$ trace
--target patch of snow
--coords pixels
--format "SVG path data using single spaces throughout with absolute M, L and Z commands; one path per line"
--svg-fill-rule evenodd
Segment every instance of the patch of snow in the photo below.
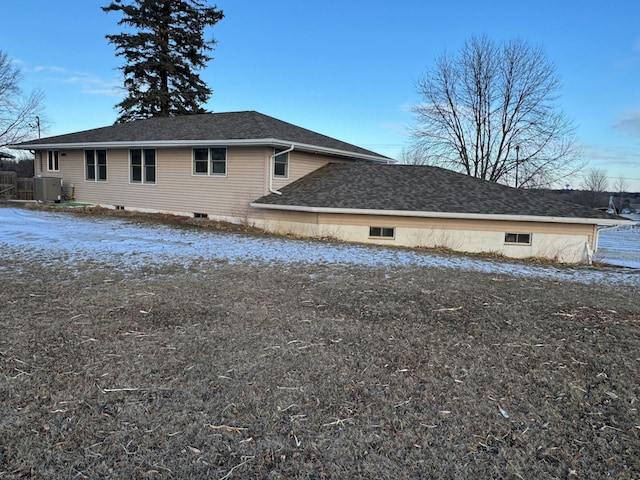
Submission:
M 640 223 L 630 226 L 622 226 L 601 230 L 599 234 L 598 249 L 595 255 L 595 260 L 613 265 L 627 267 L 636 269 L 640 269 Z
M 62 260 L 70 263 L 91 260 L 122 269 L 159 266 L 170 263 L 179 263 L 190 269 L 206 262 L 253 263 L 307 263 L 363 266 L 376 268 L 408 265 L 477 271 L 550 278 L 588 283 L 608 283 L 615 282 L 640 286 L 640 271 L 605 268 L 575 267 L 530 264 L 406 249 L 257 236 L 244 234 L 206 231 L 162 225 L 135 224 L 119 218 L 99 217 L 82 217 L 62 212 L 52 212 L 6 207 L 0 209 L 0 268 L 5 271 L 13 254 L 24 260 L 46 263 Z M 640 228 L 628 234 L 615 233 L 615 235 L 630 235 L 629 250 L 638 261 L 636 246 Z M 607 245 L 610 232 L 602 231 L 600 240 Z M 605 245 L 597 254 L 605 255 L 608 249 Z

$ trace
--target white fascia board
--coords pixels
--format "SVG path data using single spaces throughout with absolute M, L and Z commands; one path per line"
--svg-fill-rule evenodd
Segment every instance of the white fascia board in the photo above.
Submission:
M 298 150 L 314 153 L 321 153 L 343 157 L 361 159 L 383 164 L 395 163 L 395 160 L 382 158 L 378 156 L 336 149 L 272 138 L 260 139 L 194 140 L 168 140 L 93 142 L 63 143 L 48 143 L 26 144 L 19 147 L 14 145 L 9 148 L 28 150 L 40 150 L 89 149 L 119 149 L 159 147 L 157 148 L 180 147 L 215 146 L 269 146 L 290 148 L 292 145 Z
M 256 208 L 276 210 L 295 211 L 313 213 L 369 215 L 412 217 L 456 219 L 483 220 L 531 222 L 583 224 L 616 226 L 619 225 L 632 225 L 636 222 L 629 220 L 603 219 L 572 217 L 565 217 L 518 215 L 484 214 L 468 213 L 442 212 L 413 211 L 393 210 L 359 209 L 316 207 L 280 205 L 256 203 L 252 202 L 249 206 Z

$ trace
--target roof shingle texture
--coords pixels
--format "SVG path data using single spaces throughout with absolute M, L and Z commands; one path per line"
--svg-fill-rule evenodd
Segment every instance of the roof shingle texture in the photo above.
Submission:
M 404 165 L 337 164 L 330 163 L 281 189 L 282 195 L 270 194 L 255 201 L 260 204 L 347 209 L 503 215 L 592 218 L 612 219 L 617 217 L 537 191 L 513 188 L 461 174 L 438 167 Z
M 278 140 L 316 146 L 364 155 L 376 156 L 383 160 L 388 158 L 374 152 L 254 111 L 244 111 L 165 117 L 158 117 L 73 133 L 24 142 L 24 146 L 35 146 L 39 144 L 72 144 L 114 142 L 185 141 L 203 142 L 208 141 L 243 140 Z

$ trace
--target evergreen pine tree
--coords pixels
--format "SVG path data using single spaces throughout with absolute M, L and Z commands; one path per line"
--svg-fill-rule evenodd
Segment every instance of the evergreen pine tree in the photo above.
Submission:
M 199 0 L 122 0 L 113 0 L 109 5 L 101 8 L 106 12 L 121 11 L 123 16 L 117 24 L 127 26 L 132 32 L 105 36 L 115 46 L 117 54 L 125 59 L 125 64 L 120 68 L 124 75 L 124 86 L 129 95 L 117 105 L 120 115 L 116 122 L 125 122 L 157 116 L 168 116 L 204 113 L 202 106 L 210 98 L 212 91 L 202 80 L 196 72 L 204 67 L 212 58 L 205 53 L 213 50 L 215 40 L 204 40 L 204 29 L 215 24 L 225 16 L 216 6 L 210 7 Z

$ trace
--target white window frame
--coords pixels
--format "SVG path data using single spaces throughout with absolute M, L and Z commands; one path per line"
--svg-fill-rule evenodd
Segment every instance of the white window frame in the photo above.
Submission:
M 225 177 L 227 176 L 228 166 L 228 151 L 227 147 L 215 146 L 217 147 L 194 147 L 192 150 L 192 176 L 202 176 Z M 207 150 L 207 159 L 201 158 L 196 161 L 196 151 L 198 150 L 202 151 Z M 215 173 L 214 163 L 223 163 L 224 167 L 224 173 Z M 224 150 L 224 160 L 214 158 L 214 150 Z M 206 171 L 196 171 L 197 162 L 203 163 L 206 161 L 207 165 Z
M 47 150 L 47 171 L 58 172 L 60 171 L 59 166 L 59 150 Z
M 284 149 L 274 149 L 274 154 L 272 162 L 273 162 L 272 169 L 274 179 L 289 179 L 289 152 L 283 154 L 279 154 L 279 152 L 284 152 Z M 276 165 L 281 165 L 284 164 L 284 174 L 276 174 Z M 283 158 L 283 161 L 278 162 L 277 159 L 279 158 Z
M 369 226 L 369 238 L 384 239 L 388 239 L 390 240 L 395 239 L 395 227 Z
M 155 185 L 157 182 L 157 154 L 156 149 L 148 148 L 136 148 L 129 150 L 129 183 L 134 184 L 140 184 Z M 140 180 L 134 180 L 133 169 L 134 168 L 132 151 L 140 151 L 140 158 L 141 162 L 139 166 L 140 170 Z M 148 172 L 150 168 L 153 168 L 153 179 L 152 181 L 148 179 Z M 151 155 L 151 151 L 153 155 L 153 164 L 149 166 L 148 155 Z
M 524 233 L 506 232 L 505 237 L 504 243 L 507 245 L 530 246 L 532 243 L 532 237 L 533 237 L 532 233 Z

